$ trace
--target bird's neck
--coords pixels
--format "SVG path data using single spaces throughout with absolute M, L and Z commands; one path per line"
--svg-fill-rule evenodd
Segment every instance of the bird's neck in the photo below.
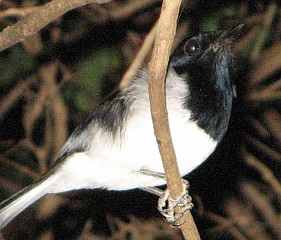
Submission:
M 216 141 L 220 141 L 227 129 L 230 117 L 234 92 L 231 83 L 228 69 L 222 68 L 216 70 L 216 66 L 210 66 L 209 68 L 197 66 L 191 70 L 186 78 L 189 88 L 189 93 L 185 100 L 185 107 L 191 111 L 191 120 L 195 121 L 198 125 L 200 127 Z

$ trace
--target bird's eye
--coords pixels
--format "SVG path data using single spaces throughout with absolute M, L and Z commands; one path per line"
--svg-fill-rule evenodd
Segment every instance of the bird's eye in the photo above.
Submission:
M 200 46 L 199 42 L 193 39 L 192 39 L 188 41 L 187 41 L 185 45 L 184 46 L 184 50 L 185 54 L 191 56 L 195 56 L 199 54 L 200 54 L 201 50 L 201 46 Z

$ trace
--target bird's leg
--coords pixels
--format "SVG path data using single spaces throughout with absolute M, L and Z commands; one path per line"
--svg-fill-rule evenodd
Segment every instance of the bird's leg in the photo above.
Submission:
M 138 171 L 140 173 L 144 175 L 158 178 L 162 179 L 166 179 L 165 175 L 166 174 L 157 172 L 144 169 L 142 169 Z M 148 192 L 158 196 L 161 197 L 164 193 L 164 191 L 158 188 L 154 187 L 141 187 L 143 188 L 139 188 L 141 189 Z
M 189 194 L 189 182 L 186 180 L 182 179 L 183 189 L 184 189 L 182 193 L 179 198 L 173 200 L 170 196 L 170 191 L 171 190 L 167 189 L 164 191 L 160 189 L 153 187 L 148 187 L 140 188 L 143 190 L 151 193 L 156 195 L 160 197 L 158 201 L 158 209 L 160 213 L 164 216 L 167 222 L 173 226 L 180 226 L 185 223 L 184 222 L 178 223 L 176 222 L 193 208 L 192 198 Z M 161 178 L 165 178 L 165 175 L 162 173 L 155 172 L 147 170 L 140 170 L 140 173 L 142 173 L 145 175 L 157 177 Z M 176 210 L 177 206 L 178 208 L 179 206 L 180 210 L 178 213 Z
M 182 179 L 183 189 L 184 189 L 181 195 L 176 199 L 171 198 L 170 195 L 170 190 L 168 189 L 165 190 L 163 195 L 159 198 L 158 203 L 158 209 L 161 214 L 165 217 L 167 222 L 173 226 L 180 226 L 185 223 L 183 222 L 178 223 L 176 222 L 193 208 L 192 198 L 189 194 L 189 184 L 187 180 Z M 179 212 L 175 211 L 178 206 L 180 208 Z
M 163 173 L 153 171 L 144 169 L 142 169 L 138 171 L 140 173 L 147 176 L 150 176 L 162 179 L 166 179 L 165 174 Z

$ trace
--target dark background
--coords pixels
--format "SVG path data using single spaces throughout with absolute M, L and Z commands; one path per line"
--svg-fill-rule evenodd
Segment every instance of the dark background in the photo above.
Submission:
M 29 40 L 3 51 L 0 55 L 1 87 L 0 110 L 0 200 L 3 200 L 36 179 L 48 169 L 66 138 L 73 130 L 101 100 L 116 87 L 141 45 L 142 41 L 158 17 L 161 4 L 160 0 L 141 8 L 129 11 L 126 16 L 123 11 L 116 11 L 139 0 L 129 1 L 115 1 L 102 5 L 93 4 L 71 11 L 50 24 Z M 281 31 L 280 6 L 273 1 L 205 1 L 184 1 L 179 20 L 179 33 L 175 39 L 181 39 L 186 34 L 225 29 L 238 23 L 245 23 L 245 31 L 241 40 L 234 46 L 236 55 L 234 80 L 236 84 L 238 96 L 235 102 L 230 127 L 224 139 L 213 155 L 201 166 L 186 177 L 191 183 L 190 189 L 195 206 L 192 212 L 202 239 L 281 239 L 280 208 L 280 163 L 281 159 L 280 150 L 281 139 L 280 92 L 281 54 L 280 35 Z M 83 190 L 56 196 L 46 197 L 26 210 L 11 223 L 2 233 L 6 239 L 181 239 L 179 232 L 164 222 L 157 210 L 157 197 L 139 190 L 124 192 L 109 192 L 101 190 Z M 46 1 L 18 1 L 9 0 L 0 3 L 0 27 L 4 28 L 21 19 L 17 14 L 1 15 L 1 11 L 11 8 L 26 9 L 46 3 Z M 49 94 L 48 80 L 59 91 Z M 149 55 L 143 65 L 147 66 Z M 256 167 L 251 166 L 252 161 Z

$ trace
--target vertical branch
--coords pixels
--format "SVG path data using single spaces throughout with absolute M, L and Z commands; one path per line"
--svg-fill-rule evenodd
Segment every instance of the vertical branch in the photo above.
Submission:
M 129 83 L 135 76 L 140 68 L 145 58 L 152 47 L 153 44 L 155 39 L 157 27 L 158 25 L 158 21 L 157 21 L 152 28 L 145 38 L 142 45 L 141 49 L 140 49 L 135 57 L 133 62 L 128 69 L 124 75 L 121 80 L 120 87 L 121 88 L 125 88 Z
M 40 74 L 42 78 L 45 82 L 45 91 L 47 92 L 49 99 L 49 104 L 50 112 L 53 121 L 52 124 L 53 137 L 52 142 L 54 154 L 56 156 L 58 155 L 59 151 L 64 144 L 68 136 L 67 127 L 68 114 L 62 97 L 60 91 L 58 84 L 56 82 L 56 74 L 60 63 L 52 63 L 54 64 L 47 65 L 41 68 Z
M 264 17 L 263 26 L 260 32 L 260 37 L 258 38 L 251 55 L 252 55 L 251 57 L 253 61 L 257 61 L 257 60 L 260 55 L 262 49 L 265 43 L 265 41 L 269 34 L 271 26 L 275 16 L 276 16 L 276 13 L 278 13 L 278 7 L 276 3 L 272 2 L 273 3 L 269 4 L 268 10 Z
M 167 184 L 168 188 L 171 192 L 171 197 L 177 199 L 182 194 L 183 190 L 182 182 L 177 163 L 169 128 L 167 111 L 166 107 L 165 90 L 165 80 L 167 67 L 173 40 L 176 30 L 177 19 L 181 2 L 181 0 L 176 0 L 172 1 L 168 0 L 164 0 L 163 3 L 159 20 L 156 38 L 151 61 L 149 64 L 149 94 L 151 107 L 151 111 L 155 134 L 157 139 L 158 145 L 166 175 Z M 190 212 L 184 216 L 185 223 L 180 227 L 185 238 L 188 239 L 200 239 L 200 237 Z

